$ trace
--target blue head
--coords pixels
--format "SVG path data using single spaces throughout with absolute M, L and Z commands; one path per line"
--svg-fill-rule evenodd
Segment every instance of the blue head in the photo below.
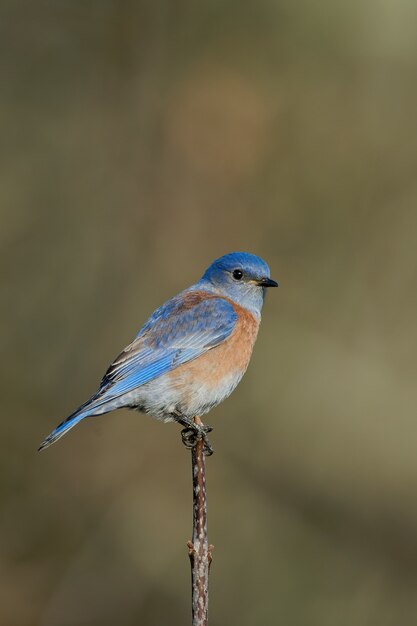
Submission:
M 203 288 L 225 296 L 259 316 L 265 296 L 266 288 L 279 286 L 270 277 L 270 271 L 268 265 L 258 256 L 243 252 L 234 252 L 223 256 L 213 262 L 197 284 L 198 288 Z

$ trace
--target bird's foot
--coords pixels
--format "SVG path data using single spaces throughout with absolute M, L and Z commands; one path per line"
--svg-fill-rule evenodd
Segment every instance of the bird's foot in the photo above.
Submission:
M 206 435 L 205 434 L 204 440 L 204 444 L 203 451 L 206 457 L 207 456 L 211 456 L 214 452 L 214 450 L 211 444 Z
M 181 435 L 183 444 L 184 444 L 187 449 L 191 449 L 196 445 L 197 439 L 196 433 L 194 429 L 188 427 L 181 430 Z
M 194 448 L 199 440 L 203 440 L 203 451 L 206 456 L 211 456 L 214 451 L 207 437 L 207 433 L 213 431 L 212 427 L 208 426 L 201 426 L 197 424 L 193 423 L 193 424 L 185 428 L 181 431 L 181 435 L 183 443 L 188 450 Z

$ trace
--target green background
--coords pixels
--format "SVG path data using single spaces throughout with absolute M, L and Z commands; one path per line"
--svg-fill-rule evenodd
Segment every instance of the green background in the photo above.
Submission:
M 215 455 L 208 460 L 209 537 L 215 548 L 210 587 L 210 626 L 410 626 L 417 623 L 417 349 L 417 4 L 408 0 L 188 2 L 93 0 L 0 0 L 0 252 L 1 256 L 0 623 L 5 626 L 182 626 L 189 623 L 189 567 L 186 545 L 191 533 L 191 479 L 189 455 L 181 445 L 179 429 L 127 410 L 85 422 L 50 450 L 38 455 L 35 449 L 50 430 L 94 391 L 109 362 L 132 338 L 153 308 L 198 278 L 211 260 L 231 250 L 247 250 L 265 257 L 281 287 L 268 294 L 260 334 L 247 376 L 232 397 L 209 416 Z

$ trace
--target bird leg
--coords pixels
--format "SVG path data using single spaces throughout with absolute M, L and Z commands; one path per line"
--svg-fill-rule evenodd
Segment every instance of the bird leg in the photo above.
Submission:
M 211 456 L 213 453 L 213 449 L 207 437 L 207 433 L 211 432 L 213 428 L 207 425 L 201 425 L 197 424 L 192 420 L 176 412 L 173 416 L 174 420 L 185 427 L 181 432 L 182 440 L 187 449 L 192 449 L 196 444 L 198 440 L 203 439 L 204 443 L 204 452 L 206 456 Z

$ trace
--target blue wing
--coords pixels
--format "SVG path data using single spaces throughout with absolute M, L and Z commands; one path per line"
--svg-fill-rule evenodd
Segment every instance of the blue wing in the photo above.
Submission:
M 92 415 L 112 410 L 112 401 L 123 395 L 197 357 L 226 340 L 234 330 L 237 319 L 237 315 L 232 305 L 226 299 L 200 291 L 187 291 L 176 296 L 156 310 L 141 329 L 133 342 L 113 361 L 103 378 L 98 392 L 57 427 L 44 441 L 40 449 L 52 444 L 83 418 Z
M 237 319 L 237 315 L 232 305 L 221 297 L 209 296 L 203 292 L 189 292 L 177 296 L 157 310 L 140 330 L 136 338 L 115 360 L 106 372 L 101 385 L 106 391 L 99 401 L 120 396 L 193 359 L 223 342 L 233 332 Z

